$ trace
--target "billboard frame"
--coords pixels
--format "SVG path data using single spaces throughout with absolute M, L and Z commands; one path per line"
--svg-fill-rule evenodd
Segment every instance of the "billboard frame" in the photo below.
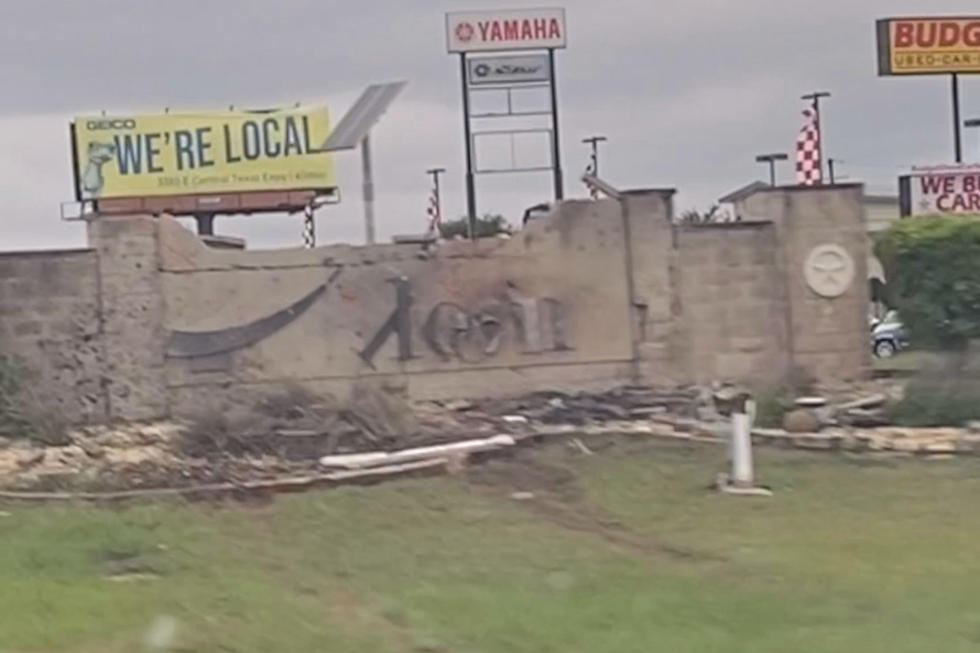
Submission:
M 878 57 L 878 76 L 891 77 L 937 76 L 959 74 L 978 74 L 978 72 L 944 70 L 905 72 L 896 72 L 891 65 L 891 38 L 890 23 L 898 21 L 962 21 L 973 20 L 980 21 L 980 16 L 965 16 L 961 15 L 951 16 L 923 16 L 901 16 L 876 19 L 876 46 Z
M 977 72 L 965 71 L 940 70 L 932 71 L 920 71 L 901 73 L 895 71 L 892 66 L 891 56 L 892 52 L 891 24 L 897 21 L 965 21 L 980 20 L 980 16 L 923 16 L 901 16 L 876 19 L 876 42 L 879 77 L 904 77 L 949 75 L 952 107 L 954 156 L 955 163 L 962 164 L 963 158 L 961 112 L 959 81 L 960 74 L 977 74 Z

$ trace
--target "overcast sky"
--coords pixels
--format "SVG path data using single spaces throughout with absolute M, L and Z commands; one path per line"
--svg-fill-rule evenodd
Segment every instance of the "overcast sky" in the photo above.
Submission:
M 952 159 L 949 83 L 945 77 L 876 78 L 874 18 L 897 15 L 980 13 L 977 0 L 828 0 L 813 2 L 778 0 L 567 0 L 563 3 L 481 0 L 312 0 L 70 0 L 0 1 L 0 170 L 5 200 L 0 222 L 0 250 L 85 246 L 83 229 L 59 219 L 59 203 L 73 198 L 67 125 L 74 114 L 153 112 L 164 109 L 246 107 L 326 102 L 337 120 L 368 83 L 404 79 L 410 85 L 374 131 L 379 236 L 424 231 L 428 183 L 426 167 L 445 166 L 445 212 L 452 217 L 464 213 L 462 132 L 458 60 L 445 52 L 443 13 L 447 10 L 553 5 L 567 7 L 569 47 L 557 55 L 563 162 L 568 196 L 585 195 L 579 179 L 588 155 L 580 139 L 595 132 L 610 138 L 601 154 L 602 176 L 620 187 L 677 187 L 678 209 L 705 208 L 719 196 L 767 173 L 753 159 L 763 151 L 791 151 L 801 122 L 802 92 L 831 90 L 823 115 L 826 153 L 842 161 L 839 174 L 867 183 L 870 192 L 895 193 L 895 176 L 908 164 L 943 163 Z M 361 242 L 363 235 L 359 159 L 353 152 L 337 156 L 343 202 L 318 213 L 319 242 Z M 551 197 L 548 174 L 479 177 L 479 208 L 518 219 L 523 208 Z M 250 247 L 298 245 L 302 227 L 298 217 L 244 217 L 219 220 L 218 232 L 247 237 Z M 980 75 L 962 80 L 963 117 L 980 116 Z M 966 133 L 966 158 L 980 161 L 980 133 Z M 790 182 L 789 164 L 779 174 Z

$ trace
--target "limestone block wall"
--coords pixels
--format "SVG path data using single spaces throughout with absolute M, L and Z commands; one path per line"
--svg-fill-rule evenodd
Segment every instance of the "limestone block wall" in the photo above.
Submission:
M 789 367 L 787 324 L 784 318 L 787 303 L 779 266 L 779 249 L 774 226 L 770 223 L 743 223 L 677 228 L 673 258 L 677 273 L 675 290 L 681 317 L 670 346 L 687 372 L 687 380 L 700 383 L 718 380 L 771 383 L 787 374 Z
M 88 231 L 89 243 L 96 250 L 97 288 L 100 301 L 102 345 L 105 359 L 104 375 L 109 415 L 114 419 L 135 420 L 163 417 L 169 414 L 168 397 L 164 380 L 164 352 L 167 336 L 163 323 L 164 317 L 158 254 L 157 219 L 145 217 L 105 218 L 90 222 Z
M 262 387 L 294 381 L 343 395 L 353 380 L 372 380 L 404 388 L 411 396 L 423 398 L 509 394 L 544 388 L 606 385 L 629 378 L 632 355 L 629 324 L 631 318 L 623 258 L 623 224 L 616 201 L 565 203 L 561 220 L 533 223 L 512 238 L 444 243 L 435 251 L 422 251 L 418 245 L 345 246 L 262 252 L 212 251 L 172 219 L 159 220 L 165 329 L 172 334 L 164 367 L 173 409 L 186 413 L 229 387 Z
M 788 346 L 792 365 L 813 378 L 846 381 L 865 377 L 871 369 L 871 352 L 868 339 L 867 235 L 863 224 L 862 185 L 839 185 L 831 187 L 799 187 L 762 191 L 748 198 L 745 203 L 751 215 L 765 215 L 773 222 L 779 244 L 779 265 L 786 288 L 788 303 L 784 316 L 787 324 Z M 833 297 L 820 296 L 808 283 L 804 272 L 808 258 L 816 248 L 828 245 L 843 248 L 854 267 L 850 280 L 843 294 Z
M 16 356 L 29 374 L 23 383 L 49 411 L 74 422 L 102 422 L 109 416 L 104 374 L 105 355 L 102 346 L 98 286 L 98 254 L 91 250 L 0 253 L 0 353 Z
M 859 186 L 768 189 L 744 200 L 748 215 L 765 220 L 697 228 L 674 224 L 672 190 L 624 192 L 622 200 L 565 201 L 555 216 L 530 223 L 511 238 L 447 242 L 426 249 L 418 245 L 341 246 L 265 251 L 214 250 L 170 217 L 104 217 L 89 223 L 90 251 L 0 254 L 0 351 L 19 354 L 37 380 L 36 388 L 73 422 L 157 418 L 253 402 L 258 395 L 292 384 L 344 397 L 359 382 L 379 383 L 420 399 L 504 395 L 547 389 L 580 389 L 636 381 L 657 384 L 746 380 L 761 385 L 778 384 L 798 367 L 817 379 L 856 379 L 868 374 L 866 251 Z M 816 248 L 835 246 L 854 264 L 846 284 L 837 294 L 816 293 L 805 272 Z

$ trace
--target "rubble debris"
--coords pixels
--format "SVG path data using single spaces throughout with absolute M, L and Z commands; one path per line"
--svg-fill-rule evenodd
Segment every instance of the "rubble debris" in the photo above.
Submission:
M 734 385 L 690 386 L 678 388 L 623 386 L 599 392 L 539 392 L 511 398 L 408 402 L 401 387 L 359 386 L 346 401 L 296 390 L 250 403 L 241 412 L 218 411 L 185 421 L 86 426 L 68 432 L 65 444 L 55 447 L 17 438 L 0 442 L 0 489 L 50 493 L 107 491 L 122 492 L 167 489 L 242 487 L 255 483 L 276 485 L 284 479 L 321 477 L 323 461 L 351 471 L 408 460 L 440 459 L 442 466 L 456 475 L 469 468 L 469 450 L 455 450 L 460 443 L 483 442 L 494 452 L 518 443 L 537 443 L 553 437 L 567 439 L 569 446 L 585 456 L 597 451 L 590 439 L 621 435 L 711 443 L 727 443 L 731 428 L 725 408 L 747 391 Z M 890 429 L 884 408 L 895 391 L 880 383 L 834 388 L 816 387 L 811 390 L 814 408 L 797 408 L 784 416 L 784 429 L 752 429 L 754 443 L 812 449 L 902 453 L 908 455 L 980 454 L 980 424 L 944 433 L 933 429 Z
M 845 412 L 853 410 L 867 409 L 880 407 L 886 403 L 889 398 L 884 394 L 880 393 L 863 397 L 839 404 L 835 407 L 838 411 Z

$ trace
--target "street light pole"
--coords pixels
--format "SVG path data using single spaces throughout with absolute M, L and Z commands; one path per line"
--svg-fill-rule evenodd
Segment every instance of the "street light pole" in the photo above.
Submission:
M 583 143 L 591 146 L 591 174 L 597 178 L 599 174 L 598 144 L 607 141 L 607 138 L 603 136 L 595 135 L 582 140 Z
M 776 172 L 775 165 L 777 161 L 784 161 L 789 159 L 788 154 L 784 153 L 773 153 L 769 154 L 764 154 L 756 156 L 756 162 L 763 163 L 767 163 L 769 167 L 770 177 L 770 185 L 774 187 L 776 186 Z
M 815 114 L 815 125 L 817 130 L 819 158 L 818 163 L 822 180 L 823 172 L 823 135 L 821 125 L 820 99 L 831 97 L 831 93 L 824 91 L 817 91 L 812 93 L 801 96 L 801 99 L 811 101 Z
M 838 159 L 828 158 L 828 168 L 829 172 L 830 184 L 833 185 L 836 183 L 835 169 L 835 165 L 844 162 Z

